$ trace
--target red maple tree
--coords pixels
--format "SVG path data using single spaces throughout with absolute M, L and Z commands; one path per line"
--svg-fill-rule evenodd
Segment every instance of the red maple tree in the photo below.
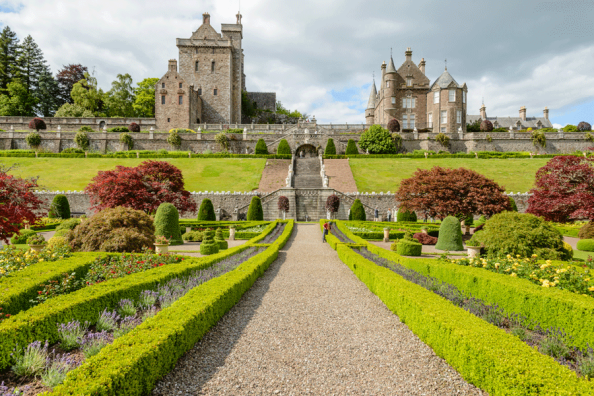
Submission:
M 10 168 L 0 166 L 0 240 L 7 242 L 11 236 L 19 231 L 25 221 L 31 224 L 35 224 L 40 217 L 36 214 L 43 203 L 34 193 L 32 190 L 38 187 L 36 178 L 24 179 L 7 174 Z
M 479 214 L 489 216 L 507 210 L 512 210 L 508 197 L 504 194 L 505 190 L 495 182 L 476 172 L 465 168 L 454 169 L 437 167 L 428 170 L 418 169 L 411 178 L 403 180 L 399 189 L 395 196 L 404 210 L 420 212 L 432 217 L 436 217 L 442 219 L 450 215 L 465 219 L 469 215 Z
M 536 175 L 535 188 L 531 190 L 532 195 L 529 199 L 527 212 L 542 217 L 549 221 L 566 222 L 571 219 L 582 218 L 594 219 L 594 159 L 574 156 L 558 156 L 553 158 L 544 166 L 537 171 Z
M 337 212 L 340 206 L 340 199 L 336 194 L 332 194 L 327 198 L 326 205 L 326 210 L 333 214 Z
M 161 203 L 167 202 L 173 204 L 180 213 L 195 211 L 196 205 L 189 192 L 185 190 L 183 176 L 179 169 L 167 162 L 148 160 L 135 167 L 117 166 L 114 170 L 104 171 L 99 171 L 85 190 L 89 195 L 92 207 L 95 211 L 121 206 L 143 211 L 150 214 L 155 212 Z

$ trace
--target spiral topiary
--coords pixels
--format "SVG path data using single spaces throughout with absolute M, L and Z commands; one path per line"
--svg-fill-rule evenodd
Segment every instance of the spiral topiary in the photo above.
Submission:
M 181 236 L 179 222 L 179 212 L 173 204 L 169 203 L 162 203 L 157 209 L 154 222 L 155 226 L 155 236 L 163 236 L 168 239 L 170 245 L 182 245 L 183 241 Z
M 206 230 L 203 234 L 203 240 L 200 246 L 200 253 L 203 255 L 210 255 L 215 254 L 219 252 L 219 247 L 218 243 L 214 239 L 214 231 L 210 230 Z
M 258 196 L 254 196 L 251 201 L 248 209 L 247 216 L 247 221 L 262 221 L 263 219 L 263 210 L 261 200 Z
M 480 125 L 480 131 L 483 132 L 491 132 L 493 129 L 493 125 L 491 121 L 487 120 L 483 120 Z
M 442 222 L 440 227 L 438 241 L 434 248 L 439 250 L 450 251 L 461 251 L 465 248 L 463 247 L 461 227 L 459 220 L 456 217 L 452 216 L 447 216 Z
M 224 239 L 222 231 L 220 228 L 216 230 L 215 237 L 215 242 L 217 242 L 219 249 L 220 250 L 224 250 L 228 249 L 228 242 Z
M 197 220 L 200 221 L 216 221 L 216 215 L 214 209 L 214 207 L 211 200 L 207 198 L 205 198 L 201 203 L 198 213 Z
M 70 207 L 68 200 L 66 196 L 62 194 L 57 194 L 53 199 L 48 213 L 48 217 L 51 218 L 70 219 L 71 215 Z

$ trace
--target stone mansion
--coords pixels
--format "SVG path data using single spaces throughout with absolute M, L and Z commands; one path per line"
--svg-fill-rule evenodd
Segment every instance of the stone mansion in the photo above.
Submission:
M 468 88 L 465 82 L 460 86 L 448 71 L 446 66 L 444 71 L 432 84 L 425 74 L 426 63 L 423 57 L 418 65 L 413 62 L 411 48 L 406 49 L 404 63 L 396 70 L 392 56 L 388 65 L 384 61 L 381 67 L 381 78 L 379 92 L 373 81 L 365 115 L 366 125 L 379 124 L 387 124 L 393 117 L 399 121 L 401 130 L 430 130 L 435 133 L 456 133 L 460 128 L 466 133 L 466 124 L 487 119 L 491 121 L 495 128 L 504 127 L 508 129 L 520 130 L 530 127 L 534 129 L 549 128 L 553 125 L 549 120 L 549 112 L 546 107 L 543 112 L 543 117 L 526 117 L 526 107 L 521 107 L 518 117 L 487 117 L 484 104 L 480 110 L 480 115 L 467 115 L 467 96 Z
M 155 107 L 156 129 L 165 131 L 175 128 L 186 128 L 195 129 L 195 125 L 200 123 L 219 124 L 242 124 L 242 91 L 246 91 L 244 68 L 244 56 L 242 47 L 243 29 L 241 22 L 242 16 L 239 12 L 235 24 L 222 24 L 220 34 L 210 25 L 210 14 L 204 12 L 202 25 L 187 39 L 175 39 L 179 52 L 179 69 L 177 60 L 169 60 L 168 69 L 164 76 L 157 83 L 155 88 Z M 260 108 L 275 110 L 276 93 L 248 93 L 248 98 Z

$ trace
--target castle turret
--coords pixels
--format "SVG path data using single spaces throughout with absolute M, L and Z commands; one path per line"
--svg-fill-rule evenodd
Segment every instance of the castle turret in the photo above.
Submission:
M 386 74 L 390 74 L 394 73 L 395 75 L 396 71 L 396 70 L 394 62 L 392 56 L 390 59 L 390 62 L 387 68 L 386 73 Z
M 373 81 L 371 88 L 369 99 L 366 111 L 365 110 L 366 125 L 370 125 L 374 124 L 374 119 L 376 103 L 377 91 L 375 83 L 375 81 Z

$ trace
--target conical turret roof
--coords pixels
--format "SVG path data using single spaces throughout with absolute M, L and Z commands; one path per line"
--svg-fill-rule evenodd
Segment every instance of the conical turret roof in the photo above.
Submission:
M 367 107 L 367 109 L 375 109 L 376 105 L 376 101 L 377 91 L 375 83 L 375 81 L 373 81 L 371 88 L 371 90 L 370 95 Z
M 436 85 L 443 89 L 448 88 L 452 82 L 454 83 L 456 88 L 460 88 L 460 86 L 446 69 L 438 79 L 432 84 L 431 89 Z
M 387 68 L 386 73 L 396 73 L 396 71 L 393 59 L 391 56 L 390 61 L 390 62 Z

